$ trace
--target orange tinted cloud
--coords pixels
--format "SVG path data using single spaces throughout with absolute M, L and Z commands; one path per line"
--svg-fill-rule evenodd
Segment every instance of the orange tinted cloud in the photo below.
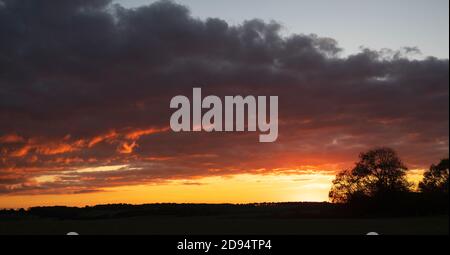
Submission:
M 93 137 L 89 142 L 88 145 L 89 149 L 90 148 L 103 141 L 112 139 L 118 136 L 118 135 L 115 130 L 113 130 L 109 132 L 108 133 Z
M 24 138 L 14 133 L 13 134 L 9 134 L 2 136 L 0 136 L 0 143 L 15 143 L 24 142 L 25 140 Z
M 125 134 L 125 138 L 133 140 L 139 139 L 142 136 L 149 135 L 157 133 L 164 132 L 169 130 L 169 127 L 164 127 L 166 128 L 159 128 L 141 129 L 135 130 Z
M 167 131 L 167 127 L 163 128 L 135 129 L 126 128 L 128 129 L 121 131 L 114 130 L 89 138 L 73 140 L 69 134 L 58 140 L 48 140 L 42 137 L 26 139 L 16 134 L 7 135 L 0 137 L 0 144 L 21 143 L 18 147 L 9 149 L 5 147 L 11 157 L 23 157 L 31 153 L 35 153 L 39 155 L 51 155 L 64 154 L 85 149 L 91 148 L 102 142 L 107 141 L 112 144 L 120 144 L 117 151 L 120 153 L 131 153 L 135 147 L 137 147 L 137 141 L 140 137 Z
M 73 144 L 61 143 L 52 143 L 44 145 L 38 146 L 37 145 L 36 151 L 38 154 L 47 155 L 51 155 L 62 154 L 74 151 L 80 149 L 80 144 L 77 142 Z
M 26 145 L 18 149 L 11 152 L 10 155 L 12 157 L 22 157 L 28 154 L 28 153 L 33 147 L 29 145 Z
M 122 154 L 128 154 L 132 153 L 134 148 L 138 146 L 136 142 L 134 141 L 130 143 L 126 142 L 124 142 L 118 147 L 117 151 Z

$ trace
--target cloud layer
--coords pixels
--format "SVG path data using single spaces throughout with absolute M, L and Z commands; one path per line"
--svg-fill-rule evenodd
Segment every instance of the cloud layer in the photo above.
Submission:
M 449 103 L 449 72 L 448 59 L 426 58 L 422 60 L 411 60 L 407 56 L 418 49 L 408 47 L 395 51 L 362 49 L 360 53 L 341 58 L 339 44 L 331 38 L 299 34 L 282 37 L 280 24 L 253 19 L 235 26 L 216 18 L 201 20 L 192 17 L 187 8 L 169 1 L 163 1 L 134 9 L 127 9 L 104 0 L 44 1 L 20 0 L 1 0 L 0 5 L 0 130 L 0 193 L 74 193 L 96 191 L 104 187 L 160 182 L 171 179 L 242 173 L 288 173 L 295 169 L 299 172 L 309 169 L 334 171 L 351 163 L 359 152 L 374 146 L 390 146 L 396 149 L 411 168 L 424 167 L 448 155 Z M 279 140 L 272 144 L 258 144 L 257 133 L 172 133 L 168 128 L 171 112 L 169 101 L 175 95 L 191 95 L 193 87 L 202 87 L 203 95 L 279 95 Z M 124 167 L 109 171 L 76 171 L 107 165 Z

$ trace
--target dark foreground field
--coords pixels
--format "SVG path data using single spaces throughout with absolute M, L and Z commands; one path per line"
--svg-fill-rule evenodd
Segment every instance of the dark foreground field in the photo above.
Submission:
M 145 217 L 144 216 L 121 219 L 93 220 L 72 220 L 38 219 L 11 221 L 1 220 L 0 225 L 0 234 L 53 234 L 60 235 L 73 231 L 83 234 L 160 234 L 164 235 L 177 234 L 282 234 L 318 235 L 327 234 L 337 235 L 354 234 L 359 235 L 374 231 L 383 234 L 404 234 L 408 235 L 423 234 L 448 234 L 448 217 L 393 218 L 385 219 L 232 219 L 213 217 L 170 217 L 166 216 L 152 217 Z
M 290 235 L 353 234 L 359 235 L 374 231 L 383 234 L 404 234 L 408 235 L 423 234 L 449 234 L 449 215 L 419 215 L 417 211 L 407 216 L 378 214 L 374 215 L 357 213 L 354 208 L 348 208 L 327 203 L 287 203 L 282 204 L 223 205 L 159 204 L 134 206 L 130 205 L 106 205 L 82 208 L 60 207 L 41 207 L 18 211 L 6 210 L 1 211 L 0 218 L 0 234 L 52 234 L 61 235 L 73 231 L 82 234 L 157 234 L 162 235 L 179 234 L 261 234 Z

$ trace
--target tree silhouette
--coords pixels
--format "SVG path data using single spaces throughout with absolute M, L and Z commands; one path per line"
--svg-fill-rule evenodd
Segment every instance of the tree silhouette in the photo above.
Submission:
M 421 192 L 428 193 L 437 193 L 448 194 L 449 188 L 449 158 L 443 160 L 437 165 L 431 165 L 430 169 L 424 173 L 424 178 L 419 184 L 419 188 Z
M 359 177 L 355 175 L 353 175 L 351 170 L 344 170 L 337 174 L 335 179 L 333 180 L 333 184 L 332 188 L 329 193 L 329 196 L 332 202 L 337 203 L 342 203 L 347 202 L 358 197 L 364 196 L 363 192 L 363 187 L 361 187 L 362 182 L 360 182 Z
M 393 149 L 383 147 L 368 151 L 359 155 L 359 160 L 352 170 L 345 170 L 339 173 L 333 181 L 333 186 L 329 193 L 330 201 L 339 203 L 348 202 L 362 198 L 391 195 L 409 191 L 410 185 L 406 179 L 406 173 L 407 169 Z

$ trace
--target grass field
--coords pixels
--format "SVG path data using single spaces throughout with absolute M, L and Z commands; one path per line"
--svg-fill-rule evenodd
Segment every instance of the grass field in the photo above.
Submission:
M 139 216 L 135 217 L 114 219 L 79 220 L 35 219 L 0 219 L 0 234 L 53 234 L 60 235 L 73 231 L 83 234 L 159 234 L 163 235 L 180 234 L 269 234 L 320 235 L 324 234 L 339 235 L 355 234 L 359 235 L 373 231 L 383 234 L 403 234 L 407 235 L 424 234 L 449 234 L 449 216 L 433 217 L 404 218 L 370 219 L 245 219 L 240 218 L 236 219 L 224 217 L 210 216 L 181 217 L 177 216 Z

